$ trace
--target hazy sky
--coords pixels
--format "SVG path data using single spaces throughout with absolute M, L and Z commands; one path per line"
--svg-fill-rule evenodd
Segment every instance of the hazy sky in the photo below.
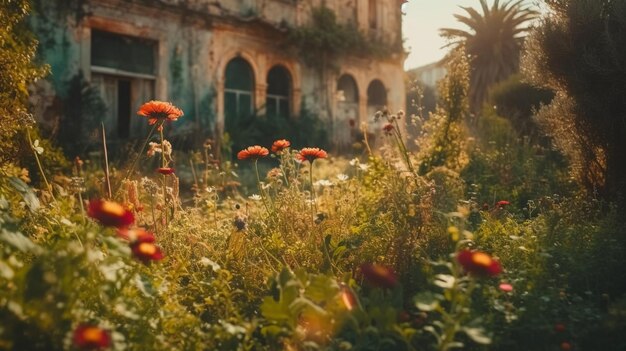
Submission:
M 409 0 L 403 7 L 405 14 L 403 21 L 403 36 L 406 38 L 405 43 L 405 47 L 410 53 L 405 63 L 405 68 L 408 69 L 418 67 L 442 59 L 448 49 L 441 49 L 446 43 L 444 39 L 439 36 L 438 28 L 448 27 L 465 29 L 464 25 L 457 21 L 452 15 L 466 13 L 458 6 L 466 6 L 480 8 L 479 0 Z M 493 1 L 487 1 L 491 5 Z M 528 3 L 536 2 L 529 0 Z

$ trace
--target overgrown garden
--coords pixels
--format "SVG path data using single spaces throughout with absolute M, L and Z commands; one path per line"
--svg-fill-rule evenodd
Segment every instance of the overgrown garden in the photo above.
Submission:
M 470 104 L 473 62 L 460 45 L 448 59 L 448 75 L 439 88 L 439 106 L 429 115 L 408 116 L 404 111 L 382 110 L 373 117 L 384 121 L 382 146 L 375 150 L 365 138 L 355 157 L 344 157 L 316 145 L 296 145 L 280 137 L 270 145 L 250 145 L 237 152 L 237 160 L 224 159 L 209 141 L 197 153 L 180 152 L 176 144 L 167 140 L 167 131 L 186 116 L 173 103 L 148 100 L 135 117 L 150 125 L 151 131 L 119 168 L 85 155 L 71 160 L 40 134 L 27 109 L 27 86 L 45 75 L 45 65 L 34 65 L 35 45 L 23 21 L 29 9 L 26 1 L 1 2 L 0 23 L 0 119 L 0 285 L 0 349 L 15 350 L 616 350 L 626 350 L 626 269 L 623 263 L 626 247 L 621 150 L 624 134 L 619 83 L 626 28 L 622 16 L 626 1 L 549 1 L 552 11 L 530 36 L 524 74 L 548 84 L 542 91 L 520 83 L 517 76 L 502 82 L 483 98 L 499 107 L 472 112 Z M 568 66 L 555 65 L 563 51 L 550 51 L 556 40 L 572 52 Z M 602 33 L 602 41 L 583 37 L 587 21 Z M 585 44 L 602 47 L 604 56 L 575 55 L 590 48 Z M 601 85 L 592 70 L 605 73 L 611 84 Z M 404 131 L 407 123 L 420 134 L 410 138 Z

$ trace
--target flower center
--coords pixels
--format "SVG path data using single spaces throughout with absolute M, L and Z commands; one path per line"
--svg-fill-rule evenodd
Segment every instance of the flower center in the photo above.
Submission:
M 374 273 L 379 276 L 387 276 L 389 273 L 388 269 L 385 268 L 385 267 L 377 265 L 374 265 L 373 268 Z
M 99 342 L 101 341 L 103 337 L 103 333 L 101 329 L 95 327 L 92 327 L 85 329 L 83 333 L 83 337 L 85 341 L 92 342 Z
M 109 214 L 116 216 L 123 216 L 125 212 L 125 211 L 124 207 L 119 204 L 113 202 L 107 201 L 103 201 L 102 206 L 102 211 Z
M 138 248 L 138 251 L 143 254 L 148 255 L 153 255 L 155 254 L 157 249 L 156 248 L 154 244 L 150 243 L 141 243 Z
M 477 265 L 485 267 L 489 267 L 492 263 L 492 260 L 488 254 L 482 253 L 478 252 L 480 253 L 474 253 L 472 257 L 472 261 Z

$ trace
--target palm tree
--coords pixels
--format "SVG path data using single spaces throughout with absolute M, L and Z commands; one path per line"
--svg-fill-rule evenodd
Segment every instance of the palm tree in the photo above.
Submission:
M 482 15 L 476 9 L 469 7 L 461 7 L 468 15 L 454 15 L 457 20 L 469 27 L 469 31 L 450 28 L 440 29 L 440 34 L 450 40 L 450 44 L 456 49 L 464 46 L 470 61 L 470 83 L 469 96 L 470 108 L 473 113 L 478 112 L 486 98 L 488 89 L 495 83 L 500 82 L 519 70 L 520 53 L 524 36 L 529 27 L 523 25 L 537 16 L 538 12 L 524 5 L 524 0 L 510 0 L 500 4 L 500 0 L 495 0 L 490 9 L 486 0 L 480 0 Z

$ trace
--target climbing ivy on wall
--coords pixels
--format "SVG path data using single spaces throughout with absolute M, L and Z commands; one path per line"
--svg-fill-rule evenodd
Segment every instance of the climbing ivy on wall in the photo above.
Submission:
M 357 27 L 350 23 L 346 24 L 339 23 L 334 12 L 325 6 L 313 9 L 311 24 L 289 29 L 287 44 L 289 48 L 296 50 L 306 63 L 318 67 L 342 56 L 353 55 L 364 57 L 385 58 L 395 53 L 402 52 L 402 43 L 388 43 L 370 38 L 361 32 Z

